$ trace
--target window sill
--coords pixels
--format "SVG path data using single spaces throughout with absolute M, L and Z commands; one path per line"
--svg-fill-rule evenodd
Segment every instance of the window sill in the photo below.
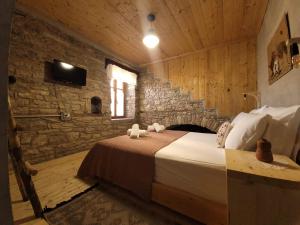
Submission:
M 134 118 L 122 117 L 124 118 L 111 118 L 112 121 L 124 121 L 129 120 L 127 121 L 131 120 L 134 120 Z

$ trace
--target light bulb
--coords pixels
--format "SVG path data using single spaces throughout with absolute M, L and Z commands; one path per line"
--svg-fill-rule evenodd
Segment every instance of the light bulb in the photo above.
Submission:
M 159 39 L 157 35 L 155 34 L 154 30 L 151 29 L 148 33 L 148 34 L 144 36 L 143 41 L 144 45 L 149 48 L 155 48 L 159 43 Z
M 74 68 L 74 66 L 70 64 L 62 62 L 60 62 L 61 66 L 65 69 L 70 70 Z

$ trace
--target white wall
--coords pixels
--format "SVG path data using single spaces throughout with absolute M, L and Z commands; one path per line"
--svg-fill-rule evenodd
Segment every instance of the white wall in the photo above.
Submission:
M 268 68 L 267 47 L 285 12 L 288 12 L 291 32 L 291 37 L 300 37 L 300 0 L 269 0 L 269 3 L 262 27 L 258 36 L 257 43 L 257 63 L 258 89 L 261 93 L 261 97 L 262 105 L 281 106 L 286 106 L 300 104 L 300 69 L 293 69 L 270 86 L 268 82 Z

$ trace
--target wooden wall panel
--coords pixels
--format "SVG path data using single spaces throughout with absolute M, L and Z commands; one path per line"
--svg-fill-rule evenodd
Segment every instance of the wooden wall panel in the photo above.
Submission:
M 194 100 L 204 99 L 206 108 L 216 108 L 220 116 L 233 116 L 242 111 L 248 111 L 256 107 L 254 99 L 249 98 L 245 101 L 242 94 L 244 92 L 256 91 L 256 43 L 255 39 L 250 39 L 218 47 L 204 50 L 194 54 L 176 58 L 166 61 L 148 65 L 146 68 L 160 78 L 170 81 L 172 87 L 178 87 L 185 92 L 189 92 Z

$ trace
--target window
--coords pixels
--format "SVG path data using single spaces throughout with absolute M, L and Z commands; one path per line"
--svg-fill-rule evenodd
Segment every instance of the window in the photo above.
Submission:
M 118 117 L 124 117 L 125 115 L 125 83 L 121 81 L 114 79 L 112 79 L 110 83 L 111 89 L 111 116 L 115 118 Z
M 132 117 L 134 113 L 135 109 L 135 103 L 132 103 L 132 100 L 129 100 L 132 95 L 131 90 L 135 90 L 137 75 L 134 73 L 130 72 L 115 65 L 108 64 L 107 69 L 107 73 L 109 77 L 110 81 L 111 101 L 111 114 L 112 118 Z M 128 90 L 130 93 L 127 100 L 127 94 Z

